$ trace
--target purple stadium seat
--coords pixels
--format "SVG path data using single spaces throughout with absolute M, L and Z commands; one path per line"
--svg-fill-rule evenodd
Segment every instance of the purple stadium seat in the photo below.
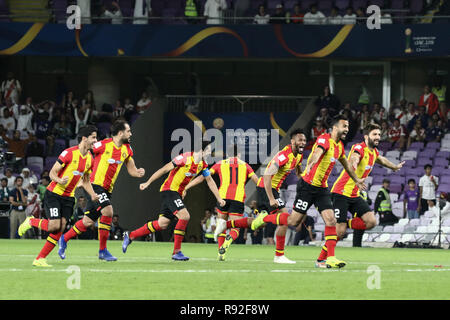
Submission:
M 391 193 L 398 193 L 402 192 L 402 185 L 400 184 L 393 184 L 391 181 L 391 184 L 389 188 Z
M 402 232 L 404 231 L 404 226 L 402 225 L 394 225 L 393 232 L 403 233 Z
M 447 167 L 449 165 L 449 161 L 447 159 L 443 158 L 435 158 L 433 159 L 434 161 L 434 166 L 438 166 Z
M 139 114 L 135 113 L 136 114 L 132 114 L 130 118 L 130 123 L 131 125 L 136 121 L 139 116 Z
M 267 7 L 266 9 L 272 12 L 274 12 L 276 8 L 277 5 L 281 3 L 281 1 L 279 0 L 268 0 L 267 3 Z
M 428 142 L 426 146 L 426 149 L 436 149 L 436 150 L 440 149 L 440 146 L 441 148 L 440 142 Z
M 423 0 L 410 0 L 410 12 L 413 14 L 417 14 L 421 12 L 423 8 Z
M 318 10 L 323 12 L 326 11 L 330 11 L 333 5 L 333 1 L 329 0 L 322 0 L 317 2 L 318 4 Z
M 33 173 L 38 177 L 40 177 L 41 173 L 42 173 L 43 169 L 41 166 L 35 165 L 28 165 L 28 167 L 32 173 Z
M 384 6 L 384 2 L 386 1 L 382 0 L 370 0 L 368 4 L 369 5 L 376 5 L 380 7 L 381 8 L 385 7 Z
M 442 174 L 441 174 L 440 178 L 440 182 L 442 183 L 444 182 L 448 182 L 446 181 L 450 182 L 450 175 L 448 173 L 444 173 Z
M 448 172 L 449 170 L 448 168 L 440 166 L 434 166 L 432 170 L 432 174 L 438 176 L 442 175 L 443 174 Z
M 53 2 L 53 6 L 55 14 L 56 21 L 59 23 L 61 23 L 65 22 L 66 18 L 66 12 L 68 5 L 68 1 L 66 0 L 54 0 Z
M 44 169 L 49 170 L 50 170 L 58 158 L 56 157 L 46 157 L 44 163 Z
M 97 127 L 100 133 L 107 136 L 110 132 L 111 123 L 105 122 L 100 122 L 102 123 L 97 123 Z
M 450 191 L 450 184 L 444 184 L 441 182 L 438 187 L 437 191 L 438 193 L 443 192 L 449 193 Z
M 317 1 L 313 0 L 304 0 L 300 2 L 301 8 L 305 13 L 310 11 L 310 9 L 311 5 L 317 3 Z
M 429 158 L 434 158 L 437 153 L 437 150 L 435 149 L 429 149 L 427 146 L 422 152 L 421 150 L 421 155 L 420 153 L 419 157 L 424 157 L 426 156 L 422 156 L 425 155 Z
M 391 184 L 396 184 L 400 185 L 405 183 L 405 178 L 401 176 L 394 176 L 393 175 L 389 176 L 389 177 Z
M 369 1 L 365 0 L 353 0 L 352 3 L 353 8 L 355 11 L 359 8 L 361 7 L 365 9 L 366 7 L 367 9 L 367 2 Z
M 389 6 L 393 9 L 403 9 L 405 8 L 404 4 L 404 0 L 391 0 L 391 6 Z
M 438 151 L 435 156 L 437 157 L 435 158 L 441 158 L 450 159 L 450 151 Z
M 418 226 L 420 223 L 420 219 L 413 219 L 409 220 L 409 226 Z
M 284 4 L 285 10 L 293 12 L 293 10 L 296 4 L 298 4 L 299 1 L 297 0 L 288 0 L 284 1 Z
M 422 167 L 428 164 L 431 164 L 432 162 L 432 160 L 427 158 L 419 158 L 417 162 L 417 167 Z
M 345 10 L 350 4 L 350 0 L 336 0 L 335 2 L 335 6 L 340 10 Z
M 409 150 L 419 150 L 419 151 L 424 149 L 424 143 L 422 142 L 413 142 L 410 147 Z

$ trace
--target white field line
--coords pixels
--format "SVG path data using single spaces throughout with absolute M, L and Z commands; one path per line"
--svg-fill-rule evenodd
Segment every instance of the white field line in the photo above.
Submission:
M 129 262 L 144 261 L 148 260 L 172 262 L 170 258 L 156 257 L 130 257 L 122 258 L 118 254 L 118 261 L 123 262 Z M 441 265 L 444 263 L 440 262 L 419 263 L 411 262 L 390 262 L 394 265 L 415 266 L 428 266 Z M 378 262 L 358 261 L 354 261 L 346 259 L 346 262 L 351 264 L 372 265 L 384 265 L 391 264 L 388 262 Z M 92 256 L 75 256 L 74 260 L 71 260 L 69 256 L 65 261 L 69 263 L 79 260 L 88 260 L 98 261 L 98 257 Z M 234 262 L 271 262 L 274 260 L 270 259 L 263 260 L 261 259 L 229 259 L 229 261 Z M 0 260 L 2 260 L 1 257 L 10 257 L 31 258 L 35 258 L 37 255 L 14 255 L 0 254 Z M 217 258 L 190 258 L 190 260 L 195 261 L 217 261 Z M 294 260 L 301 263 L 314 263 L 314 260 Z M 62 262 L 58 257 L 54 258 Z
M 317 269 L 284 269 L 262 270 L 254 270 L 232 269 L 221 270 L 201 269 L 174 270 L 162 269 L 100 269 L 84 268 L 80 267 L 82 272 L 103 273 L 265 273 L 269 272 L 274 273 L 310 273 L 333 272 L 356 273 L 367 273 L 367 269 L 358 269 L 351 270 L 330 269 L 332 270 L 325 269 L 321 270 Z M 381 269 L 382 272 L 393 273 L 416 272 L 446 272 L 450 271 L 450 268 L 427 268 L 423 269 Z M 14 268 L 2 268 L 0 272 L 59 272 L 66 273 L 68 269 L 44 268 L 22 269 Z

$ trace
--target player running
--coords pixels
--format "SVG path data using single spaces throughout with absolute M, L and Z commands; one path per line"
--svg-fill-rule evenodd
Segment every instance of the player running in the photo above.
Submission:
M 337 241 L 343 238 L 346 232 L 347 226 L 347 222 L 349 227 L 357 230 L 363 230 L 370 229 L 376 226 L 376 221 L 374 213 L 370 208 L 366 201 L 360 196 L 360 192 L 358 187 L 346 171 L 343 171 L 338 178 L 331 189 L 333 204 L 337 221 L 336 231 L 338 236 Z M 381 127 L 376 124 L 369 124 L 364 131 L 364 142 L 353 145 L 348 157 L 350 166 L 354 169 L 358 178 L 364 179 L 370 175 L 375 163 L 377 163 L 394 171 L 400 170 L 405 162 L 404 161 L 396 165 L 384 157 L 379 155 L 377 148 L 381 135 Z M 319 267 L 325 267 L 325 263 L 326 255 L 320 256 L 317 262 Z M 356 217 L 347 221 L 347 210 Z
M 89 151 L 97 140 L 97 128 L 94 126 L 87 126 L 80 128 L 78 136 L 79 145 L 67 149 L 62 152 L 53 166 L 49 174 L 52 181 L 47 187 L 44 198 L 44 208 L 47 219 L 40 219 L 28 217 L 20 226 L 18 232 L 20 237 L 33 226 L 50 233 L 44 246 L 33 263 L 34 266 L 43 267 L 52 267 L 47 263 L 46 258 L 56 245 L 62 234 L 67 222 L 73 214 L 73 209 L 75 202 L 74 193 L 77 186 L 80 182 L 88 194 L 91 201 L 98 201 L 98 196 L 94 191 L 90 181 L 90 173 L 92 170 L 93 159 L 92 155 Z
M 325 249 L 329 252 L 325 264 L 327 268 L 340 268 L 345 266 L 345 262 L 337 259 L 334 254 L 337 239 L 336 228 L 336 220 L 334 213 L 331 195 L 327 188 L 328 187 L 327 180 L 337 160 L 340 161 L 347 172 L 361 190 L 365 190 L 366 186 L 363 179 L 359 179 L 354 170 L 350 167 L 348 162 L 345 157 L 344 147 L 342 140 L 346 138 L 349 128 L 348 119 L 344 116 L 340 115 L 333 118 L 332 125 L 332 132 L 329 134 L 323 134 L 318 137 L 307 160 L 307 165 L 297 184 L 297 193 L 293 209 L 291 215 L 283 212 L 276 215 L 269 215 L 266 211 L 262 212 L 252 223 L 252 229 L 255 230 L 266 222 L 271 222 L 275 224 L 295 226 L 301 221 L 309 208 L 314 204 L 318 209 L 325 223 Z
M 130 176 L 140 178 L 144 176 L 145 172 L 143 168 L 137 169 L 133 157 L 133 152 L 130 146 L 131 129 L 128 123 L 122 120 L 116 120 L 111 127 L 111 132 L 112 138 L 105 139 L 94 144 L 93 151 L 95 157 L 91 179 L 93 189 L 99 196 L 98 201 L 89 201 L 83 219 L 76 222 L 74 226 L 59 239 L 59 248 L 58 253 L 62 259 L 65 259 L 65 251 L 69 240 L 84 232 L 90 227 L 100 218 L 98 225 L 99 235 L 99 259 L 107 261 L 116 261 L 117 259 L 107 249 L 107 241 L 110 231 L 113 213 L 113 208 L 111 204 L 111 196 L 113 188 L 121 168 L 124 163 Z
M 298 176 L 300 176 L 301 171 L 301 164 L 303 157 L 303 150 L 306 144 L 306 137 L 302 130 L 296 128 L 290 135 L 291 139 L 291 143 L 278 152 L 268 164 L 265 172 L 263 176 L 259 178 L 257 186 L 257 201 L 258 211 L 260 212 L 258 225 L 254 225 L 254 218 L 245 218 L 224 223 L 218 223 L 215 232 L 215 237 L 226 229 L 237 227 L 242 228 L 251 227 L 253 231 L 261 227 L 268 222 L 281 226 L 277 229 L 276 238 L 276 247 L 274 259 L 274 263 L 292 264 L 297 263 L 284 256 L 285 238 L 287 227 L 285 220 L 289 214 L 282 199 L 280 198 L 279 191 L 282 184 L 291 171 L 295 169 Z M 270 211 L 270 215 L 266 214 Z
M 140 228 L 130 232 L 125 232 L 122 247 L 124 253 L 126 253 L 128 247 L 134 239 L 162 230 L 166 229 L 172 219 L 178 219 L 174 232 L 174 247 L 172 255 L 172 259 L 178 261 L 186 261 L 190 259 L 182 253 L 181 246 L 190 217 L 188 210 L 185 207 L 181 197 L 186 186 L 194 177 L 201 173 L 206 180 L 209 187 L 212 192 L 221 206 L 225 206 L 225 201 L 220 197 L 219 192 L 215 183 L 211 176 L 206 163 L 203 159 L 210 153 L 210 148 L 208 145 L 203 151 L 202 148 L 195 149 L 194 152 L 189 152 L 181 154 L 176 157 L 170 162 L 158 170 L 144 183 L 140 184 L 140 190 L 144 190 L 149 187 L 151 183 L 168 173 L 170 173 L 161 186 L 160 190 L 162 198 L 162 203 L 158 220 L 150 221 Z
M 245 188 L 245 184 L 249 178 L 257 185 L 258 179 L 253 170 L 246 162 L 241 160 L 236 145 L 234 145 L 229 153 L 229 158 L 217 162 L 210 170 L 211 175 L 218 173 L 220 179 L 219 194 L 225 201 L 225 206 L 218 206 L 218 215 L 219 221 L 226 224 L 227 219 L 231 221 L 242 218 L 244 212 Z M 219 248 L 218 261 L 224 261 L 226 252 L 231 243 L 237 239 L 239 235 L 239 228 L 233 227 L 230 231 L 229 235 L 222 233 L 215 239 L 218 243 Z M 204 181 L 204 176 L 198 176 L 187 185 L 183 194 L 183 198 L 188 190 Z

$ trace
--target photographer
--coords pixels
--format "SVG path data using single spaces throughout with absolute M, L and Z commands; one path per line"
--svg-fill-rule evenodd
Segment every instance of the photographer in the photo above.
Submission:
M 26 219 L 26 214 L 25 210 L 27 206 L 27 199 L 28 191 L 22 187 L 23 182 L 23 178 L 19 175 L 15 180 L 15 187 L 9 194 L 9 200 L 12 205 L 12 209 L 10 215 L 10 239 L 14 239 L 16 237 L 16 233 L 20 224 Z

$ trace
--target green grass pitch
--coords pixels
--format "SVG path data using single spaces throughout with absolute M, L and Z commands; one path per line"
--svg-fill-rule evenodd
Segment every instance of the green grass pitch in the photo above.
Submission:
M 65 261 L 60 259 L 55 248 L 47 259 L 53 268 L 36 268 L 31 265 L 45 240 L 0 240 L 0 299 L 89 299 L 204 300 L 236 300 L 261 299 L 265 300 L 344 299 L 449 299 L 450 277 L 450 250 L 425 249 L 336 248 L 337 257 L 349 263 L 344 269 L 314 269 L 314 261 L 319 252 L 320 247 L 286 247 L 286 253 L 289 258 L 298 262 L 294 265 L 273 264 L 274 246 L 232 245 L 224 262 L 217 262 L 217 246 L 212 244 L 183 243 L 182 252 L 191 258 L 188 262 L 171 261 L 172 243 L 148 242 L 133 242 L 125 255 L 121 249 L 121 241 L 108 241 L 108 248 L 119 260 L 115 262 L 98 261 L 98 241 L 73 240 L 69 244 Z M 79 269 L 79 289 L 69 289 L 67 285 L 75 274 L 66 272 L 71 265 Z

